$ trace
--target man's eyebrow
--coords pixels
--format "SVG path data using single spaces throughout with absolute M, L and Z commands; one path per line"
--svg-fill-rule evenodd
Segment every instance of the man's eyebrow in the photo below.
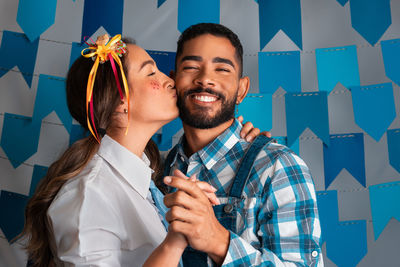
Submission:
M 192 60 L 193 61 L 202 61 L 202 57 L 198 56 L 197 56 L 189 55 L 191 56 L 186 56 L 181 59 L 180 62 Z
M 155 64 L 156 63 L 152 60 L 146 60 L 148 61 L 144 61 L 141 66 L 139 70 L 139 71 L 143 69 L 146 65 L 150 64 L 154 66 Z
M 214 57 L 216 58 L 213 58 L 212 62 L 215 63 L 223 63 L 231 65 L 235 70 L 235 67 L 232 61 L 228 59 L 219 57 Z

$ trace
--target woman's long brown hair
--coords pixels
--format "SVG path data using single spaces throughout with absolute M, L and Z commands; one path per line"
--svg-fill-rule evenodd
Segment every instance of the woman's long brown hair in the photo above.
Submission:
M 50 166 L 46 175 L 41 181 L 37 188 L 35 193 L 29 201 L 25 211 L 25 227 L 20 235 L 27 239 L 26 248 L 29 258 L 35 267 L 44 266 L 55 266 L 55 249 L 53 238 L 52 227 L 47 215 L 48 208 L 63 185 L 70 179 L 79 174 L 92 158 L 99 148 L 99 145 L 93 136 L 89 136 L 76 142 L 64 152 L 61 157 Z M 121 101 L 116 85 L 115 78 L 109 61 L 99 65 L 93 90 L 94 111 L 96 128 L 108 129 L 112 124 L 112 116 Z M 93 60 L 80 56 L 71 67 L 68 73 L 66 83 L 66 91 L 68 107 L 73 118 L 76 119 L 87 131 L 86 112 L 86 88 L 88 76 L 93 64 Z M 161 174 L 160 155 L 157 147 L 151 139 L 146 147 L 145 152 L 149 158 L 151 163 L 150 167 L 154 170 L 153 179 Z M 127 74 L 125 56 L 120 59 L 123 63 L 125 72 Z M 125 39 L 125 43 L 135 43 L 131 40 Z

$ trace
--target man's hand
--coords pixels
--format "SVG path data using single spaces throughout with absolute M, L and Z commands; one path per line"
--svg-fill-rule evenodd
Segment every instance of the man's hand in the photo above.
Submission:
M 229 231 L 224 228 L 218 221 L 208 198 L 200 188 L 192 181 L 181 177 L 171 176 L 164 177 L 164 184 L 180 189 L 175 192 L 164 196 L 164 203 L 170 210 L 166 213 L 166 218 L 169 223 L 169 231 L 180 233 L 186 236 L 189 244 L 192 248 L 205 252 L 218 264 L 222 264 L 228 249 L 230 237 Z
M 241 131 L 240 134 L 241 138 L 243 138 L 247 141 L 250 142 L 254 140 L 258 135 L 263 135 L 267 137 L 271 137 L 271 133 L 268 131 L 264 131 L 260 133 L 260 129 L 259 128 L 255 128 L 251 122 L 246 122 L 243 126 Z M 244 119 L 243 116 L 240 116 L 237 118 L 239 122 L 243 124 Z

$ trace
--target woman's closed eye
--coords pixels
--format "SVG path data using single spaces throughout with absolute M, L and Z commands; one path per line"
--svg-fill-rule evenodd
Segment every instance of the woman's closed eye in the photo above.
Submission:
M 148 76 L 152 76 L 156 74 L 155 73 L 154 71 L 149 74 L 148 75 Z

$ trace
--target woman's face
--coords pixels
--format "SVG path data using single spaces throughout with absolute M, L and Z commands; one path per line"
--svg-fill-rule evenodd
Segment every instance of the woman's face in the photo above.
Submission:
M 178 109 L 176 105 L 177 98 L 174 86 L 174 81 L 163 73 L 159 71 L 154 61 L 146 51 L 137 45 L 128 44 L 127 65 L 127 75 L 128 85 L 131 93 L 130 98 L 130 107 L 131 117 L 133 121 L 144 123 L 153 123 L 153 122 L 165 124 L 178 116 Z

